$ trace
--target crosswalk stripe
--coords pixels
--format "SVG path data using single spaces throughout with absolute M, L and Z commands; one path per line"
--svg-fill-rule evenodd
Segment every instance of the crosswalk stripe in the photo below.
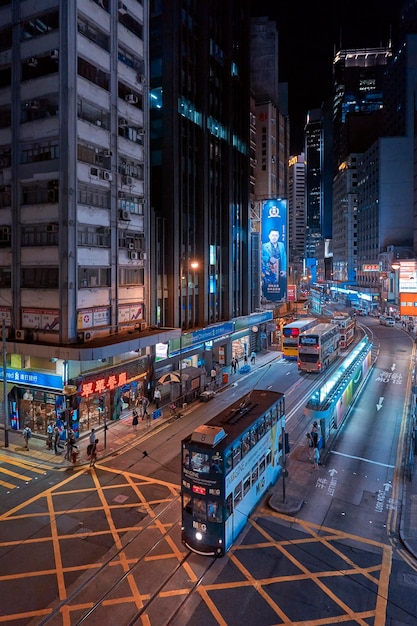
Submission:
M 0 467 L 0 474 L 5 474 L 21 480 L 25 480 L 27 481 L 32 480 L 32 477 L 23 475 L 18 473 L 11 470 L 9 470 L 3 467 Z
M 0 455 L 0 461 L 3 461 L 10 465 L 14 465 L 19 467 L 23 467 L 35 473 L 41 474 L 45 474 L 45 473 L 44 469 L 39 469 L 39 463 L 37 467 L 36 467 L 31 463 L 33 462 L 19 461 L 14 460 L 10 457 L 5 455 Z M 45 470 L 48 466 L 44 466 Z
M 0 480 L 0 486 L 7 487 L 5 488 L 10 488 L 12 489 L 16 487 L 16 485 L 11 484 L 4 481 Z

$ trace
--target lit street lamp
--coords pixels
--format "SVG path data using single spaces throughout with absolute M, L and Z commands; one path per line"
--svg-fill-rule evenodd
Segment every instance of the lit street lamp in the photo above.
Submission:
M 189 323 L 189 292 L 192 288 L 193 294 L 195 289 L 195 279 L 190 284 L 189 277 L 189 269 L 191 268 L 194 272 L 198 269 L 199 265 L 198 261 L 192 260 L 185 264 L 183 259 L 181 256 L 180 273 L 180 302 L 179 317 L 181 334 L 180 335 L 180 349 L 179 362 L 180 384 L 180 394 L 179 394 L 182 406 L 184 404 L 183 399 L 183 377 L 182 368 L 183 370 L 182 355 L 183 341 L 182 339 L 184 322 L 188 329 Z M 186 273 L 184 273 L 184 265 L 186 265 Z

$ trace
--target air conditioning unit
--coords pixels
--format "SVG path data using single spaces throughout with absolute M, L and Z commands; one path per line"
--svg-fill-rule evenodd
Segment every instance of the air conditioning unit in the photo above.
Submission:
M 15 339 L 20 341 L 25 340 L 26 336 L 26 331 L 22 329 L 16 329 L 15 332 Z
M 129 250 L 134 250 L 135 248 L 135 244 L 133 243 L 129 243 L 127 247 L 128 247 Z
M 141 84 L 142 83 L 144 82 L 145 78 L 143 74 L 139 73 L 136 76 L 136 78 L 137 82 Z
M 29 104 L 29 108 L 32 110 L 39 110 L 40 106 L 40 102 L 37 100 L 31 100 Z
M 103 175 L 104 180 L 108 181 L 112 181 L 112 173 L 104 170 Z
M 127 8 L 125 4 L 124 5 L 122 1 L 119 1 L 118 6 L 118 10 L 121 15 L 123 15 L 127 14 Z
M 38 59 L 35 57 L 33 57 L 28 60 L 28 65 L 32 67 L 37 67 L 38 63 Z
M 123 127 L 128 127 L 129 124 L 127 119 L 123 118 L 119 118 L 119 127 L 125 128 Z
M 59 58 L 59 53 L 58 49 L 53 49 L 55 50 L 51 50 L 50 54 L 50 58 L 54 60 L 58 60 Z
M 128 258 L 131 260 L 138 260 L 138 256 L 139 256 L 137 251 L 129 251 L 128 254 Z
M 138 102 L 138 97 L 134 94 L 128 94 L 125 99 L 126 99 L 127 102 L 133 104 L 137 104 Z
M 123 184 L 131 186 L 133 183 L 133 178 L 129 176 L 124 176 L 123 179 Z
M 147 253 L 143 251 L 139 252 L 139 259 L 144 260 L 148 259 L 147 258 Z
M 130 216 L 130 212 L 127 210 L 123 209 L 119 211 L 119 219 L 123 221 L 130 221 L 131 217 Z
M 106 157 L 111 157 L 112 155 L 112 151 L 110 150 L 104 150 L 103 156 Z

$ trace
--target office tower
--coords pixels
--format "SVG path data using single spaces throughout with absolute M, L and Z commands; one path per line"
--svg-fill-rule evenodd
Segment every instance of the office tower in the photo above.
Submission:
M 0 304 L 8 335 L 8 349 L 9 409 L 13 429 L 34 418 L 35 409 L 43 406 L 39 429 L 44 431 L 47 419 L 54 419 L 70 404 L 70 396 L 79 393 L 71 401 L 72 410 L 81 405 L 72 415 L 75 427 L 98 416 L 99 400 L 103 416 L 118 417 L 118 398 L 127 391 L 142 390 L 148 367 L 148 352 L 156 342 L 179 333 L 155 334 L 143 332 L 150 320 L 149 301 L 149 237 L 146 136 L 147 113 L 147 3 L 81 0 L 67 2 L 50 0 L 47 4 L 24 1 L 2 2 L 0 10 L 0 103 L 1 221 Z M 25 388 L 30 386 L 36 406 L 21 403 Z
M 300 280 L 303 275 L 305 252 L 306 220 L 305 201 L 306 194 L 305 183 L 305 162 L 304 153 L 290 158 L 288 166 L 288 176 L 289 180 L 288 189 L 288 245 L 292 275 L 292 283 L 296 285 L 300 285 Z
M 247 2 L 213 0 L 209 3 L 171 0 L 152 4 L 151 13 L 150 50 L 151 78 L 150 92 L 151 114 L 151 186 L 155 228 L 155 265 L 153 299 L 152 303 L 157 324 L 188 329 L 215 324 L 250 313 L 249 283 L 249 132 L 250 110 L 249 61 L 249 18 Z

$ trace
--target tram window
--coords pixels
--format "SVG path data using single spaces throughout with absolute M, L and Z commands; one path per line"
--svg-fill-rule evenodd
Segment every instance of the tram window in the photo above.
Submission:
M 210 458 L 208 454 L 201 453 L 197 452 L 191 452 L 191 468 L 195 471 L 201 473 L 209 473 L 210 466 L 209 462 Z
M 227 455 L 225 460 L 226 466 L 226 474 L 230 472 L 233 466 L 233 453 L 231 450 Z
M 211 461 L 211 472 L 218 473 L 222 473 L 221 459 L 216 457 L 213 457 Z
M 214 501 L 208 501 L 207 506 L 207 517 L 208 521 L 219 522 L 223 521 L 222 520 L 222 514 L 221 507 L 219 503 Z
M 241 501 L 242 497 L 242 489 L 241 484 L 240 484 L 236 486 L 234 490 L 234 507 Z
M 256 464 L 252 469 L 252 486 L 258 479 L 258 467 Z
M 258 440 L 258 434 L 256 429 L 255 428 L 250 430 L 250 441 L 251 447 L 254 447 L 256 444 Z
M 240 461 L 242 457 L 241 452 L 241 447 L 239 444 L 233 451 L 233 467 L 236 467 L 237 465 Z
M 250 489 L 251 484 L 250 481 L 250 474 L 248 474 L 244 477 L 243 484 L 243 496 L 245 496 L 248 492 Z
M 201 520 L 205 520 L 207 519 L 206 508 L 206 504 L 204 500 L 198 498 L 194 498 L 193 501 L 193 516 Z
M 259 438 L 263 437 L 263 436 L 265 433 L 265 421 L 266 420 L 262 419 L 259 424 Z
M 268 465 L 270 465 L 272 461 L 272 454 L 270 450 L 269 450 L 266 457 L 266 461 Z
M 192 500 L 190 496 L 184 494 L 183 497 L 183 509 L 187 512 L 191 514 L 192 512 Z
M 187 467 L 189 466 L 190 457 L 188 449 L 184 449 L 183 452 L 183 465 Z
M 266 417 L 265 422 L 266 431 L 269 431 L 271 428 L 272 420 L 271 413 L 268 413 Z
M 231 493 L 227 496 L 226 503 L 226 519 L 231 515 L 233 514 L 233 498 Z
M 250 448 L 250 433 L 246 433 L 243 438 L 242 441 L 242 456 L 244 456 L 249 452 Z
M 275 424 L 277 421 L 277 406 L 274 406 L 271 410 L 272 424 Z
M 259 467 L 259 473 L 262 474 L 265 470 L 266 468 L 265 457 L 264 457 L 260 460 Z

